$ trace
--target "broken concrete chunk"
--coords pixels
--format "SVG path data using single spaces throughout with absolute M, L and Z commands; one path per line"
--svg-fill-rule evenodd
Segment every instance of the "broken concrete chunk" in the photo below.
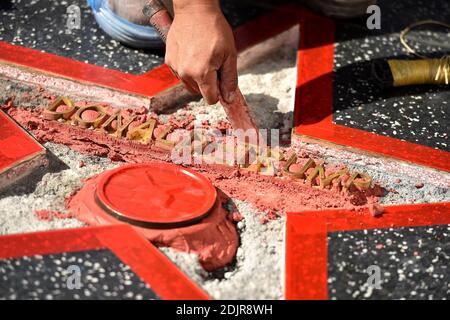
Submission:
M 0 110 L 0 190 L 4 189 L 30 174 L 39 167 L 47 165 L 46 153 L 46 149 L 40 144 L 24 129 L 5 113 Z

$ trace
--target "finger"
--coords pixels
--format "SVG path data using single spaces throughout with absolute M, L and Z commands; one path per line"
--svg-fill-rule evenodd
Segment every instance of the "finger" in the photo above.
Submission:
M 206 76 L 199 84 L 197 81 L 198 87 L 199 85 L 200 92 L 208 104 L 214 104 L 218 102 L 219 98 L 219 93 L 217 76 L 217 72 L 215 71 L 210 71 Z
M 200 93 L 200 91 L 197 85 L 194 81 L 191 81 L 181 80 L 186 89 L 191 93 L 196 94 Z
M 238 86 L 237 62 L 237 57 L 233 54 L 228 57 L 225 61 L 220 70 L 220 89 L 221 95 L 227 103 L 232 103 L 234 100 L 236 90 Z
M 185 72 L 181 71 L 179 80 L 180 79 L 186 88 L 187 89 L 192 93 L 200 93 L 200 90 L 198 86 L 196 81 L 188 74 Z
M 179 79 L 180 79 L 180 77 L 177 72 L 173 68 L 169 66 L 169 68 L 174 76 Z
M 177 67 L 176 66 L 172 61 L 170 57 L 166 54 L 165 60 L 165 64 L 169 66 L 169 68 L 174 75 L 179 79 L 180 79 L 183 84 L 187 90 L 191 93 L 196 94 L 200 93 L 199 89 L 196 82 L 191 78 L 183 74 L 180 75 L 177 71 Z

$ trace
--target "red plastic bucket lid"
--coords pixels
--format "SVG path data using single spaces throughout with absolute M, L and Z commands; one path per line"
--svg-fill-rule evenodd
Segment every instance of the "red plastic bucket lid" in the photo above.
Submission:
M 104 174 L 97 186 L 96 193 L 96 200 L 103 209 L 120 220 L 139 226 L 153 228 L 170 228 L 190 225 L 206 217 L 216 201 L 217 194 L 215 188 L 207 178 L 196 172 L 177 165 L 162 163 L 147 163 L 145 164 L 134 164 L 122 166 Z

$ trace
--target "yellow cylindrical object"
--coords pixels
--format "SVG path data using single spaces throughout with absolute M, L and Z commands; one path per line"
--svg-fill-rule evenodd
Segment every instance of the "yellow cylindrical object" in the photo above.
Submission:
M 431 84 L 448 84 L 449 78 L 450 76 L 448 68 L 448 60 L 444 59 L 430 59 L 408 60 L 401 60 L 389 59 L 388 63 L 390 67 L 393 79 L 393 86 L 397 87 L 400 86 L 412 85 Z

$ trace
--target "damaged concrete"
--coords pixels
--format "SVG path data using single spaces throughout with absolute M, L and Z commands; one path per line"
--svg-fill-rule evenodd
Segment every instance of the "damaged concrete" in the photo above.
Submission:
M 195 168 L 212 180 L 218 188 L 225 191 L 230 198 L 226 206 L 229 216 L 234 217 L 241 241 L 234 261 L 224 268 L 208 273 L 201 266 L 195 254 L 180 253 L 168 248 L 161 248 L 173 261 L 214 298 L 247 299 L 282 299 L 281 263 L 284 217 L 279 208 L 288 211 L 353 206 L 349 200 L 327 190 L 316 190 L 307 185 L 280 180 L 275 183 L 273 178 L 245 173 L 237 177 L 234 168 L 219 170 L 212 166 L 207 168 L 201 167 Z M 61 144 L 62 140 L 44 143 L 51 156 L 49 167 L 33 175 L 28 180 L 14 186 L 0 195 L 0 234 L 5 234 L 72 227 L 84 225 L 78 220 L 67 216 L 44 219 L 35 211 L 50 210 L 66 213 L 65 199 L 81 188 L 85 179 L 122 164 L 123 160 L 133 162 L 132 147 L 123 149 L 123 145 L 109 146 L 99 140 L 98 148 L 85 148 L 87 139 L 76 139 L 75 130 L 70 148 Z M 344 164 L 353 170 L 366 172 L 388 192 L 378 200 L 385 205 L 407 203 L 449 201 L 448 187 L 450 183 L 448 174 L 401 163 L 391 160 L 359 155 L 348 151 L 342 152 L 335 149 L 300 142 L 292 146 L 303 160 L 310 156 L 324 160 L 326 164 L 335 165 Z M 174 114 L 179 121 L 195 113 L 197 121 L 215 123 L 226 120 L 219 106 L 208 107 L 201 101 L 160 116 L 167 119 Z M 34 108 L 46 106 L 50 100 L 31 86 L 25 84 L 16 96 L 15 105 Z M 266 70 L 262 64 L 263 72 L 249 70 L 244 75 L 249 77 L 249 83 L 268 73 L 276 73 L 276 69 L 286 71 L 295 67 L 273 62 L 275 67 Z M 18 91 L 19 83 L 7 89 L 13 82 L 1 80 L 0 85 L 6 97 Z M 166 153 L 152 151 L 149 161 L 168 161 Z M 291 99 L 291 92 L 281 89 L 275 98 L 285 103 Z M 263 84 L 262 94 L 272 95 L 274 85 Z M 102 102 L 101 97 L 87 97 L 91 100 Z M 137 102 L 127 107 L 142 107 L 141 103 Z M 25 98 L 27 93 L 36 93 L 36 97 Z M 248 104 L 257 106 L 259 102 L 251 102 L 251 96 Z M 424 183 L 421 189 L 416 188 L 416 183 Z M 276 126 L 287 121 L 276 120 Z M 113 106 L 121 105 L 114 100 Z M 75 100 L 80 99 L 75 95 L 71 95 Z M 61 92 L 54 91 L 55 97 Z M 271 101 L 263 98 L 259 101 Z M 143 154 L 148 149 L 142 149 Z M 321 199 L 320 205 L 316 199 Z M 277 109 L 282 109 L 282 104 Z

